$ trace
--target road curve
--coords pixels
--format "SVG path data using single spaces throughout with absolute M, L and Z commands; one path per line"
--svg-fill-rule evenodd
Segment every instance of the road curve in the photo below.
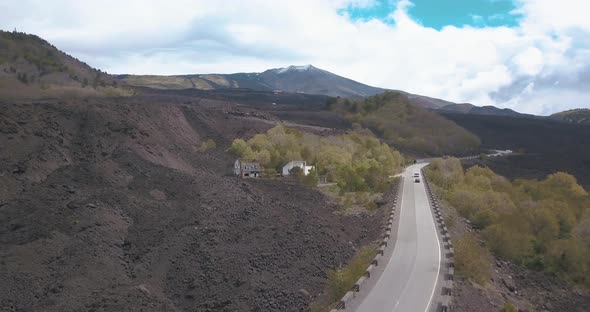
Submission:
M 412 175 L 428 164 L 423 163 L 410 166 L 403 172 L 403 192 L 401 198 L 401 210 L 396 244 L 391 257 L 387 263 L 384 271 L 375 285 L 358 307 L 357 312 L 391 312 L 395 311 L 404 312 L 422 312 L 435 310 L 435 291 L 439 278 L 441 266 L 441 249 L 435 222 L 430 208 L 426 191 L 422 176 L 420 176 L 420 183 L 415 183 Z

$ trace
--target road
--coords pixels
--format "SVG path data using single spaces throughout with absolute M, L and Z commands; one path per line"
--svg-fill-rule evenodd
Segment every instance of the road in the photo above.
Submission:
M 485 154 L 485 156 L 490 157 L 504 157 L 512 155 L 515 153 L 511 150 L 491 150 L 495 153 Z M 428 163 L 435 159 L 440 158 L 441 157 L 436 157 L 434 158 L 415 159 L 417 163 Z M 481 157 L 481 155 L 475 155 L 471 156 L 459 157 L 454 157 L 460 160 L 463 160 L 476 159 Z
M 435 223 L 429 204 L 425 187 L 421 175 L 419 183 L 415 183 L 412 175 L 427 164 L 422 163 L 410 166 L 403 173 L 404 180 L 397 240 L 393 253 L 383 273 L 371 291 L 359 305 L 358 312 L 391 312 L 395 311 L 412 312 L 434 311 L 434 308 L 429 310 L 434 304 L 435 291 L 439 277 L 441 261 L 441 250 Z

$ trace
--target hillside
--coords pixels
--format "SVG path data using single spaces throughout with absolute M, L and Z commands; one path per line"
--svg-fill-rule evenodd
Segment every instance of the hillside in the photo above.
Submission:
M 486 160 L 486 164 L 500 174 L 512 178 L 518 178 L 522 177 L 539 179 L 557 171 L 563 171 L 574 175 L 586 188 L 590 190 L 590 127 L 574 124 L 553 121 L 545 118 L 527 118 L 504 116 L 495 116 L 456 114 L 445 113 L 444 116 L 464 128 L 477 135 L 481 139 L 483 148 L 509 149 L 523 153 L 504 158 L 494 158 Z
M 386 92 L 386 93 L 361 100 L 339 99 L 334 99 L 329 103 L 330 109 L 344 116 L 351 121 L 359 124 L 372 130 L 401 151 L 420 156 L 429 155 L 462 154 L 476 153 L 480 144 L 478 138 L 461 127 L 437 114 L 411 104 L 407 96 L 398 92 Z
M 118 81 L 113 77 L 82 62 L 64 53 L 44 40 L 34 35 L 22 33 L 0 31 L 0 97 L 24 97 L 31 98 L 45 96 L 62 96 L 79 95 L 84 96 L 107 95 L 123 95 L 128 94 L 129 90 L 118 87 Z
M 303 311 L 324 289 L 327 271 L 344 265 L 360 247 L 377 239 L 386 220 L 387 209 L 378 209 L 369 214 L 345 215 L 334 213 L 342 208 L 317 190 L 279 179 L 237 179 L 231 174 L 235 157 L 225 152 L 235 138 L 250 138 L 275 126 L 279 120 L 273 113 L 232 101 L 173 95 L 152 95 L 131 97 L 17 101 L 0 100 L 0 208 L 0 281 L 0 300 L 3 311 L 287 311 Z M 293 126 L 322 135 L 327 131 L 340 132 L 326 128 Z
M 464 114 L 485 115 L 508 116 L 518 117 L 531 116 L 533 115 L 522 114 L 515 111 L 511 109 L 506 108 L 502 109 L 494 106 L 477 106 L 472 104 L 466 103 L 460 104 L 451 104 L 440 107 L 433 109 L 437 112 L 459 113 Z
M 406 94 L 410 102 L 422 108 L 429 109 L 437 109 L 446 106 L 455 104 L 455 103 L 435 98 L 419 95 L 404 92 L 400 91 L 401 93 Z
M 571 123 L 580 124 L 590 124 L 590 109 L 572 109 L 574 110 L 569 110 L 553 114 L 550 118 Z

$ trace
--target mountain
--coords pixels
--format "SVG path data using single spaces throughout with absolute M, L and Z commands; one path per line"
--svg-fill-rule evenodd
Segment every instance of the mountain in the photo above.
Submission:
M 137 75 L 119 75 L 118 77 L 125 84 L 138 87 L 147 87 L 155 89 L 169 89 L 176 90 L 191 89 L 208 90 L 231 89 L 250 89 L 258 91 L 300 93 L 350 98 L 364 98 L 390 91 L 396 91 L 406 96 L 410 103 L 421 108 L 441 112 L 449 112 L 469 114 L 510 116 L 522 116 L 522 114 L 509 109 L 502 109 L 491 106 L 480 107 L 470 104 L 458 104 L 448 101 L 401 91 L 384 89 L 370 86 L 329 72 L 311 65 L 305 65 L 270 69 L 260 73 L 210 74 L 180 75 L 172 76 Z
M 511 109 L 505 108 L 504 109 L 493 106 L 476 106 L 472 104 L 466 103 L 460 104 L 451 104 L 447 105 L 437 108 L 433 109 L 434 111 L 448 113 L 456 113 L 465 114 L 484 115 L 507 116 L 518 117 L 533 117 L 533 115 L 519 113 Z
M 133 92 L 129 87 L 145 87 L 161 90 L 184 90 L 188 89 L 205 90 L 248 89 L 258 91 L 280 93 L 284 92 L 352 98 L 364 98 L 391 90 L 374 87 L 337 75 L 312 65 L 292 66 L 270 69 L 260 73 L 203 74 L 167 76 L 147 75 L 121 75 L 113 76 L 92 67 L 61 51 L 38 36 L 24 33 L 0 31 L 0 96 L 9 97 L 57 97 L 65 95 L 72 96 L 128 95 Z M 405 95 L 411 103 L 416 106 L 434 111 L 490 115 L 517 116 L 522 115 L 509 109 L 500 109 L 492 106 L 480 107 L 469 104 L 459 104 L 430 97 L 397 91 Z
M 562 121 L 579 124 L 590 124 L 590 109 L 584 108 L 582 109 L 574 109 L 561 112 L 553 114 L 549 118 Z
M 364 97 L 384 92 L 386 90 L 366 85 L 344 77 L 339 76 L 311 65 L 291 66 L 281 68 L 270 69 L 260 73 L 212 74 L 165 76 L 122 75 L 118 77 L 129 85 L 163 89 L 184 89 L 191 88 L 208 90 L 212 89 L 235 88 L 245 88 L 263 91 L 280 91 L 296 93 L 318 94 L 332 96 L 350 97 L 355 98 Z
M 130 91 L 118 87 L 118 82 L 113 76 L 93 68 L 88 65 L 61 51 L 46 41 L 37 36 L 25 33 L 0 31 L 0 96 L 7 97 L 28 97 L 74 95 L 85 95 L 89 96 L 122 94 Z

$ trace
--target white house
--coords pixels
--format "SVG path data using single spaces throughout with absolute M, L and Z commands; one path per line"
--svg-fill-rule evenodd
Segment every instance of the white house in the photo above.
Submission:
M 282 168 L 282 175 L 284 176 L 288 176 L 293 168 L 297 167 L 301 168 L 304 175 L 309 175 L 310 171 L 314 169 L 314 166 L 307 166 L 305 161 L 291 161 Z

